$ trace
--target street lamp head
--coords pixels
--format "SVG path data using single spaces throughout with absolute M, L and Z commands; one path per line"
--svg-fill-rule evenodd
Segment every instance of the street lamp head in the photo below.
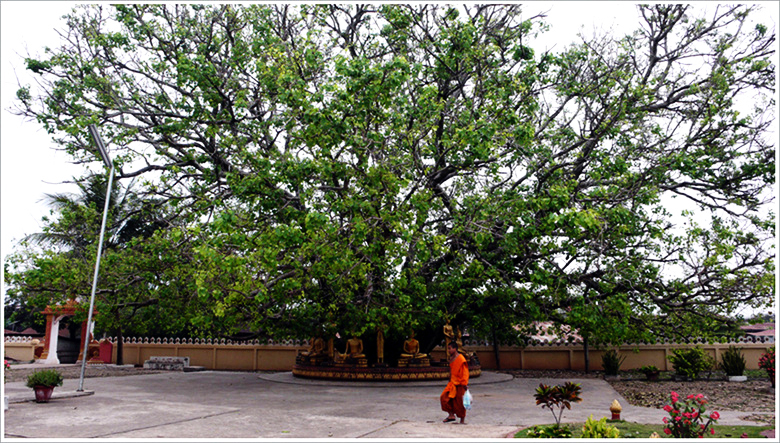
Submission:
M 90 133 L 98 148 L 101 157 L 105 164 L 107 168 L 112 169 L 112 162 L 96 126 L 93 124 L 91 124 L 87 127 Z

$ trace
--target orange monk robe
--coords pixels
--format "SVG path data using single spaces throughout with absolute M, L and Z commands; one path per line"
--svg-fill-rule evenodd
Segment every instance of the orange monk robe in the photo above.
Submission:
M 449 382 L 443 391 L 442 395 L 447 392 L 449 398 L 456 398 L 457 386 L 468 386 L 469 374 L 468 363 L 462 354 L 459 353 L 450 363 L 450 372 L 451 376 Z

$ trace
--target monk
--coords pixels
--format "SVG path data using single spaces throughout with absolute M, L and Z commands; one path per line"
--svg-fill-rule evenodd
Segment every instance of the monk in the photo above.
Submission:
M 441 406 L 443 411 L 448 412 L 448 417 L 442 421 L 445 423 L 456 421 L 456 415 L 460 420 L 460 424 L 465 424 L 466 409 L 463 404 L 463 397 L 468 388 L 469 372 L 468 363 L 465 357 L 458 352 L 458 348 L 456 342 L 450 342 L 447 346 L 447 350 L 449 355 L 450 373 L 450 380 L 440 397 Z

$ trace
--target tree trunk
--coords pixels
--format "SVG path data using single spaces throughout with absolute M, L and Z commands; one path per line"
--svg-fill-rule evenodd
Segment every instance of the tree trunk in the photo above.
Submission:
M 116 325 L 117 331 L 117 344 L 116 342 L 117 352 L 116 365 L 124 365 L 123 356 L 123 334 L 119 316 L 119 312 L 118 308 L 115 312 L 115 316 L 117 327 Z
M 584 354 L 585 372 L 589 374 L 589 352 L 588 341 L 587 337 L 583 337 Z
M 496 334 L 495 327 L 492 327 L 492 336 L 493 348 L 496 364 L 496 369 L 501 369 L 500 358 L 499 345 Z

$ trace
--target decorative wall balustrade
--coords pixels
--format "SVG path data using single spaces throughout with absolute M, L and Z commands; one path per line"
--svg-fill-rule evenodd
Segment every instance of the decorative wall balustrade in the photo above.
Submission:
M 733 340 L 721 342 L 712 341 L 702 338 L 692 338 L 675 341 L 667 339 L 658 339 L 654 341 L 645 341 L 626 343 L 620 346 L 664 345 L 676 346 L 679 345 L 699 344 L 703 345 L 710 344 L 715 344 L 736 345 L 750 343 L 754 343 L 775 344 L 775 336 L 744 336 Z M 583 342 L 580 340 L 571 341 L 552 338 L 554 339 L 542 339 L 529 341 L 526 347 L 545 346 L 582 346 Z M 488 340 L 467 340 L 463 340 L 464 346 L 493 346 L 492 342 Z M 501 343 L 500 346 L 515 346 L 505 343 Z
M 239 340 L 208 338 L 186 338 L 134 337 L 124 337 L 122 342 L 126 344 L 179 344 L 202 345 L 225 345 L 248 346 L 308 346 L 308 340 L 290 339 L 276 341 L 271 339 L 265 340 L 254 339 L 252 340 Z M 118 337 L 109 337 L 106 339 L 112 343 L 118 343 Z
M 35 340 L 39 340 L 38 338 L 34 338 L 31 336 L 19 336 L 13 335 L 15 336 L 5 336 L 4 338 L 4 342 L 7 343 L 26 343 L 30 342 L 35 339 Z

